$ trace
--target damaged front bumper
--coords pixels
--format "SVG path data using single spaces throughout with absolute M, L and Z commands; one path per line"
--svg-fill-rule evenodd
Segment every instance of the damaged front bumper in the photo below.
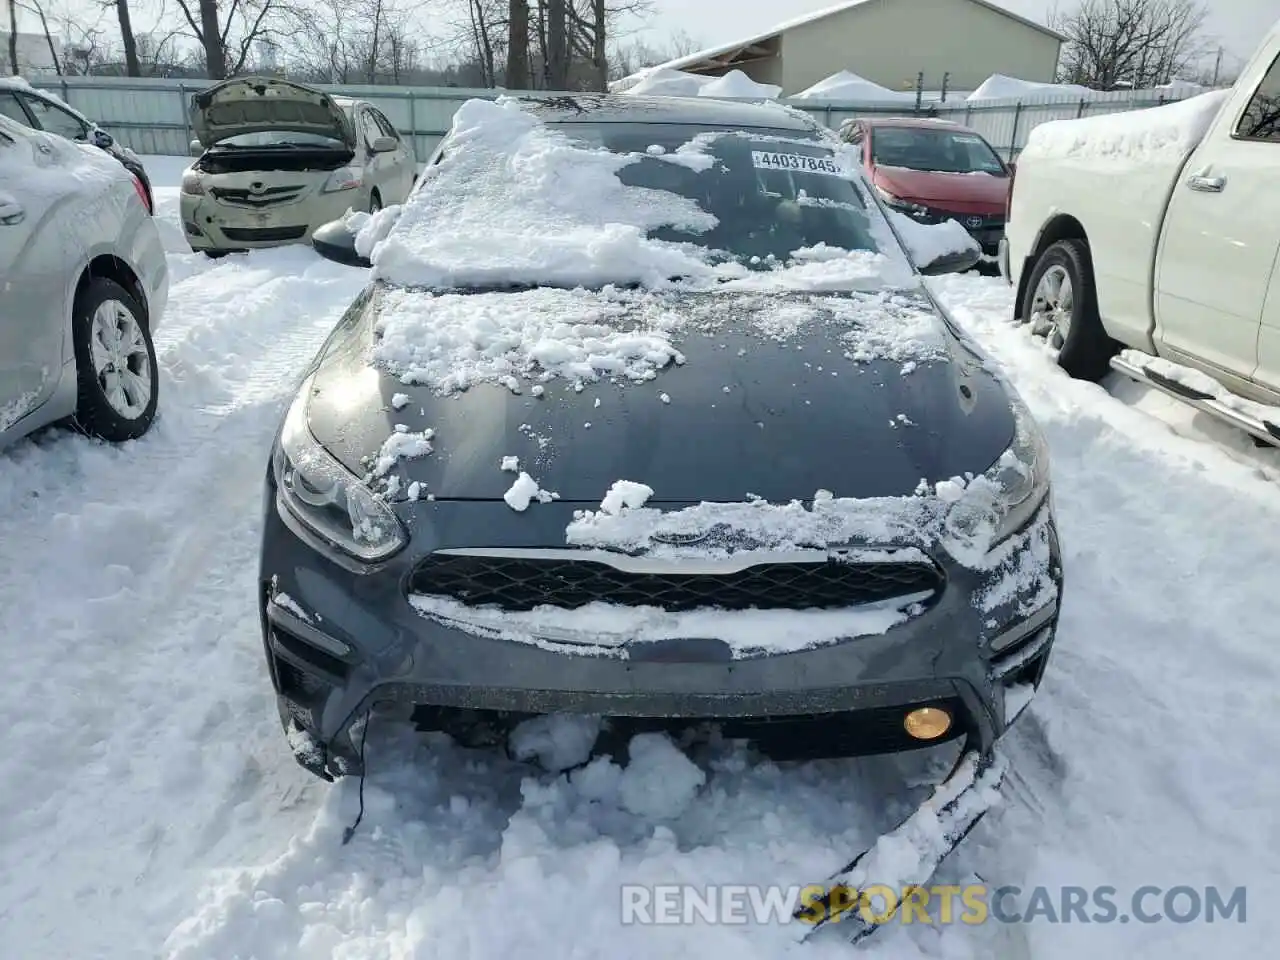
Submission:
M 946 590 L 928 610 L 886 631 L 783 654 L 723 658 L 713 645 L 649 645 L 620 656 L 595 656 L 463 631 L 424 616 L 410 604 L 407 585 L 424 553 L 405 552 L 373 570 L 335 561 L 276 504 L 274 486 L 268 479 L 262 556 L 260 605 L 264 648 L 282 719 L 299 763 L 325 779 L 362 773 L 362 761 L 351 730 L 378 703 L 504 717 L 563 712 L 689 725 L 724 724 L 725 735 L 755 740 L 772 734 L 802 739 L 814 728 L 843 736 L 840 756 L 892 752 L 933 745 L 961 734 L 982 753 L 988 751 L 1041 680 L 1055 638 L 1062 579 L 1057 537 L 1048 503 L 1030 526 L 1040 531 L 1051 589 L 1010 593 L 997 604 L 977 602 L 1001 573 L 948 568 Z M 921 706 L 942 706 L 956 721 L 945 738 L 923 743 L 904 733 L 904 714 Z M 489 504 L 460 502 L 448 504 L 448 524 L 469 532 L 482 529 Z M 547 528 L 530 533 L 544 541 L 571 519 L 572 506 L 546 503 L 536 519 Z

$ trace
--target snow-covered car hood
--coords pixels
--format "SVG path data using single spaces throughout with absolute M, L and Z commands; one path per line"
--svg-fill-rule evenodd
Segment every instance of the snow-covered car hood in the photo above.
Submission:
M 1015 424 L 1005 389 L 949 328 L 924 295 L 886 292 L 835 295 L 789 292 L 536 290 L 438 295 L 378 286 L 367 309 L 351 312 L 319 359 L 307 415 L 312 434 L 353 472 L 379 486 L 394 464 L 393 499 L 415 482 L 425 497 L 500 500 L 515 478 L 500 465 L 514 456 L 547 489 L 566 501 L 595 503 L 619 476 L 645 482 L 669 502 L 738 501 L 749 495 L 784 501 L 825 489 L 850 497 L 905 496 L 928 481 L 984 472 L 1010 444 Z M 419 453 L 400 460 L 396 450 Z
M 312 134 L 339 139 L 349 148 L 354 149 L 356 141 L 352 124 L 340 106 L 326 93 L 294 82 L 272 78 L 246 77 L 228 80 L 195 94 L 192 99 L 191 120 L 196 137 L 205 148 L 225 138 L 263 131 L 285 131 Z

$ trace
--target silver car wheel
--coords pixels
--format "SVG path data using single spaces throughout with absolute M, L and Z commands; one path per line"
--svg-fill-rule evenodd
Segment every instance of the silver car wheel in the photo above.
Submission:
M 1071 278 L 1065 266 L 1054 264 L 1047 269 L 1041 277 L 1035 289 L 1030 319 L 1034 335 L 1044 335 L 1052 346 L 1060 348 L 1069 336 L 1074 305 Z
M 91 322 L 89 344 L 94 373 L 108 403 L 115 412 L 126 419 L 135 420 L 145 412 L 151 400 L 153 386 L 152 382 L 150 356 L 141 325 L 130 309 L 122 302 L 110 299 L 101 303 L 94 312 Z

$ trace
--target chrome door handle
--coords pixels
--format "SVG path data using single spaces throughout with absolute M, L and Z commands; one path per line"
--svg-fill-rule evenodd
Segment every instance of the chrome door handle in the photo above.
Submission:
M 1226 178 L 1221 176 L 1212 177 L 1200 175 L 1193 175 L 1187 179 L 1186 184 L 1190 189 L 1200 192 L 1211 193 L 1221 193 L 1226 187 Z

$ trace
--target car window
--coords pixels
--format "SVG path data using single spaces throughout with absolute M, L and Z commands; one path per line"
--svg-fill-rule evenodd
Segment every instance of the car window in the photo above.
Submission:
M 979 135 L 963 130 L 901 126 L 881 126 L 873 129 L 871 136 L 873 162 L 880 165 L 930 172 L 963 173 L 985 173 L 1002 177 L 1006 172 L 1004 165 L 993 149 Z
M 701 233 L 665 227 L 650 233 L 655 239 L 698 244 L 755 269 L 769 269 L 777 259 L 788 259 L 795 250 L 822 245 L 848 250 L 878 251 L 865 197 L 843 173 L 829 145 L 797 131 L 780 129 L 735 130 L 698 128 L 706 142 L 702 148 L 715 162 L 708 167 L 660 159 L 689 143 L 693 133 L 683 125 L 615 123 L 568 123 L 556 125 L 572 138 L 637 158 L 619 170 L 616 176 L 626 185 L 668 191 L 691 200 L 717 220 L 716 226 Z
M 1248 104 L 1239 122 L 1235 134 L 1239 138 L 1280 143 L 1280 57 L 1277 57 Z
M 0 91 L 0 114 L 24 126 L 30 126 L 30 120 L 18 99 L 13 93 Z
M 66 110 L 43 98 L 24 95 L 23 98 L 35 119 L 39 129 L 70 139 L 83 139 L 87 136 L 88 128 L 83 122 Z
M 367 144 L 372 144 L 372 142 L 383 134 L 371 110 L 365 108 L 360 115 L 363 135 Z
M 398 133 L 388 119 L 380 112 L 376 110 L 369 111 L 378 125 L 381 129 L 383 135 L 392 137 L 398 140 L 400 139 Z

